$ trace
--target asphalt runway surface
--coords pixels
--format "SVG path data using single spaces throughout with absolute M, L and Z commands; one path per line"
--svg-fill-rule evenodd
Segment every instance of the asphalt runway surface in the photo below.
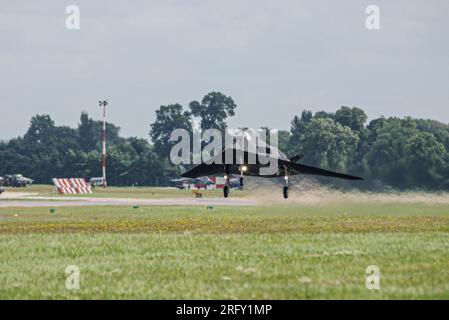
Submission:
M 109 205 L 120 206 L 120 205 L 127 206 L 131 205 L 152 206 L 177 205 L 188 206 L 206 206 L 210 205 L 219 206 L 237 206 L 254 205 L 255 201 L 239 198 L 170 198 L 148 199 L 108 198 L 84 198 L 62 197 L 32 197 L 6 198 L 2 199 L 0 195 L 0 207 L 56 207 L 79 206 L 105 206 Z

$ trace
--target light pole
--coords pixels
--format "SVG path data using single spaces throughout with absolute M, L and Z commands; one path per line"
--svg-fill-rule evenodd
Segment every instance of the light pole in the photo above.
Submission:
M 108 104 L 107 100 L 102 100 L 104 101 L 99 101 L 99 106 L 104 108 L 103 109 L 103 130 L 102 134 L 103 138 L 102 145 L 102 168 L 103 178 L 102 183 L 104 189 L 107 185 L 106 180 L 106 123 L 105 121 L 106 113 L 105 111 Z

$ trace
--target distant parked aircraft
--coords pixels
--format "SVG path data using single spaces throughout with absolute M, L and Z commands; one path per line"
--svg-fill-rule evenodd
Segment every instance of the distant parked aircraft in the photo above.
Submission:
M 5 175 L 4 177 L 0 177 L 3 182 L 1 183 L 5 186 L 12 187 L 24 187 L 29 184 L 33 184 L 33 180 L 29 178 L 27 178 L 20 174 L 15 174 L 13 175 Z

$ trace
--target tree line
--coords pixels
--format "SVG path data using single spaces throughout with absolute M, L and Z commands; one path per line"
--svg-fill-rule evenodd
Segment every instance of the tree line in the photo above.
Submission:
M 321 111 L 314 113 L 305 109 L 291 120 L 290 130 L 279 130 L 279 147 L 288 157 L 303 153 L 302 163 L 363 176 L 366 180 L 358 186 L 369 189 L 379 188 L 449 190 L 449 125 L 435 120 L 391 117 L 381 117 L 367 122 L 367 116 L 361 108 L 342 106 L 333 113 Z M 156 111 L 156 120 L 150 124 L 149 133 L 150 140 L 135 137 L 125 138 L 120 136 L 120 128 L 109 122 L 106 127 L 108 145 L 107 160 L 108 184 L 122 186 L 136 185 L 161 186 L 169 185 L 169 180 L 179 176 L 179 168 L 169 162 L 170 147 L 175 143 L 168 140 L 173 129 L 182 128 L 192 131 L 192 123 L 195 118 L 201 130 L 214 128 L 223 132 L 227 127 L 227 119 L 235 114 L 237 105 L 231 97 L 218 92 L 210 92 L 199 101 L 193 101 L 185 108 L 180 104 L 161 105 Z M 10 173 L 20 173 L 33 179 L 38 183 L 50 183 L 52 177 L 92 177 L 101 176 L 101 145 L 102 123 L 91 118 L 83 111 L 77 127 L 57 126 L 49 115 L 37 115 L 32 118 L 28 129 L 23 136 L 5 141 L 0 141 L 0 176 Z M 341 181 L 317 178 L 323 182 L 343 187 L 351 185 Z

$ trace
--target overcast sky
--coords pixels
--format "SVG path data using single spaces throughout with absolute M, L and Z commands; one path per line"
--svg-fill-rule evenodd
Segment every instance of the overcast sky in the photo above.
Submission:
M 120 126 L 124 136 L 148 137 L 149 124 L 155 120 L 154 110 L 162 104 L 179 103 L 185 106 L 214 90 L 232 96 L 238 106 L 235 117 L 229 120 L 230 126 L 288 128 L 291 118 L 304 109 L 334 111 L 341 105 L 358 106 L 366 111 L 370 119 L 380 116 L 415 116 L 449 122 L 449 1 L 352 0 L 304 1 L 227 0 L 131 1 L 44 1 L 0 0 L 0 140 L 23 135 L 33 114 L 49 113 L 57 124 L 76 126 L 81 111 L 86 109 L 95 119 L 100 117 L 98 99 L 109 99 L 108 120 Z M 372 3 L 380 8 L 380 30 L 367 30 L 365 8 Z M 76 4 L 80 10 L 80 30 L 67 30 L 66 25 L 66 5 Z

